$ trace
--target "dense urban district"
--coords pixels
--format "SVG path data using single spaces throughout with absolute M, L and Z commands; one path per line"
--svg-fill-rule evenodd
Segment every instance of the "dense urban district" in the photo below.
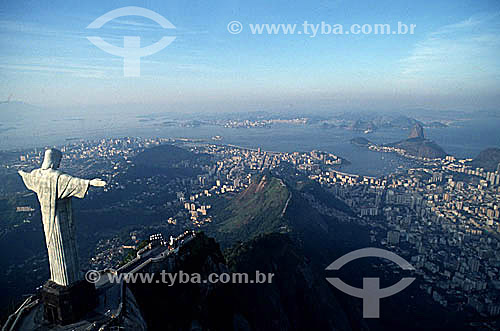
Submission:
M 108 184 L 102 191 L 91 191 L 88 203 L 96 214 L 105 207 L 108 213 L 132 215 L 130 221 L 124 221 L 123 232 L 101 232 L 92 236 L 97 243 L 90 245 L 88 261 L 82 261 L 82 267 L 94 269 L 114 268 L 127 262 L 151 234 L 159 232 L 180 233 L 186 229 L 201 228 L 215 221 L 212 212 L 220 197 L 244 191 L 260 173 L 268 171 L 279 176 L 301 175 L 320 184 L 324 190 L 350 207 L 350 211 L 329 208 L 322 197 L 304 193 L 314 208 L 322 214 L 334 216 L 345 223 L 355 223 L 368 228 L 372 245 L 388 249 L 407 259 L 416 269 L 421 281 L 419 286 L 441 305 L 455 311 L 472 310 L 483 316 L 500 316 L 500 164 L 496 170 L 476 168 L 472 159 L 458 159 L 449 155 L 443 158 L 418 160 L 418 167 L 377 178 L 340 172 L 340 167 L 346 160 L 339 156 L 323 151 L 279 153 L 203 141 L 164 138 L 148 139 L 127 138 L 75 142 L 59 147 L 63 153 L 62 170 L 76 176 L 105 179 Z M 38 204 L 13 178 L 17 169 L 30 170 L 41 165 L 43 150 L 31 150 L 5 153 L 0 170 L 2 176 L 11 176 L 1 191 L 2 196 L 18 194 L 20 198 L 11 198 L 2 208 L 11 208 L 11 217 L 4 221 L 0 230 L 1 237 L 18 228 L 39 222 Z M 4 277 L 27 269 L 44 270 L 48 258 L 41 252 L 34 257 L 10 266 L 5 271 Z M 157 222 L 142 222 L 134 218 L 138 210 L 155 218 Z M 47 277 L 42 273 L 37 281 L 41 284 Z

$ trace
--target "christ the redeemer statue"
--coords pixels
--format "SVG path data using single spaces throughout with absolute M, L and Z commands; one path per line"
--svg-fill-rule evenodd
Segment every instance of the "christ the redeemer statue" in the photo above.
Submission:
M 76 245 L 74 222 L 72 212 L 71 197 L 84 198 L 90 186 L 102 187 L 107 184 L 98 178 L 90 180 L 77 178 L 63 173 L 57 169 L 61 163 L 62 153 L 56 149 L 47 149 L 45 153 L 42 167 L 29 172 L 19 171 L 26 187 L 37 194 L 41 209 L 43 225 L 48 252 L 51 276 L 51 280 L 57 284 L 64 286 L 68 286 L 80 280 L 79 264 Z

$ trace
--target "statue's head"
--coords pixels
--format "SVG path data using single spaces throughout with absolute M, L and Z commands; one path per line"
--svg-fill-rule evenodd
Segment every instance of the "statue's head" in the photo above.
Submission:
M 52 149 L 47 149 L 45 152 L 44 159 L 42 164 L 41 169 L 45 170 L 48 169 L 56 169 L 59 167 L 62 157 L 62 152 L 56 149 L 50 148 Z

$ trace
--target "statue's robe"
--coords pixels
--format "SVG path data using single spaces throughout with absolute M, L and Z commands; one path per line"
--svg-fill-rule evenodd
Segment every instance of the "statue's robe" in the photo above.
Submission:
M 90 181 L 73 177 L 56 170 L 50 169 L 36 169 L 29 173 L 20 173 L 27 188 L 33 191 L 37 194 L 41 208 L 43 225 L 48 253 L 51 276 L 51 280 L 60 285 L 69 286 L 80 279 L 79 264 L 76 245 L 74 224 L 72 214 L 71 197 L 83 198 L 86 194 L 90 185 Z

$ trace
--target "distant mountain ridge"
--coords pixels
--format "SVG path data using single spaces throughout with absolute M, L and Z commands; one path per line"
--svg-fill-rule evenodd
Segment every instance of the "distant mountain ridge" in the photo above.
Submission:
M 322 119 L 318 119 L 320 126 L 325 129 L 338 127 L 356 131 L 366 131 L 371 132 L 380 129 L 389 129 L 393 128 L 406 129 L 410 129 L 416 125 L 423 127 L 441 127 L 439 128 L 447 127 L 447 125 L 439 121 L 432 121 L 428 123 L 424 123 L 416 119 L 404 115 L 386 114 L 370 114 L 348 113 L 344 113 L 336 115 L 329 119 L 324 118 Z
M 418 138 L 411 138 L 402 141 L 387 145 L 387 146 L 396 147 L 404 150 L 410 155 L 421 158 L 435 159 L 438 158 L 444 158 L 447 154 L 439 145 L 432 141 L 426 139 Z
M 376 149 L 382 147 L 391 147 L 400 149 L 405 151 L 405 153 L 415 157 L 433 159 L 446 157 L 447 153 L 443 149 L 443 148 L 433 141 L 425 138 L 423 125 L 416 122 L 410 131 L 408 138 L 397 142 L 385 144 L 380 146 L 363 137 L 355 137 L 349 141 L 354 145 L 364 147 L 375 147 Z
M 411 130 L 408 138 L 404 140 L 397 142 L 384 145 L 386 146 L 393 147 L 403 149 L 410 155 L 421 158 L 435 159 L 438 158 L 444 158 L 447 154 L 442 147 L 437 144 L 433 141 L 425 138 L 424 134 L 423 125 L 416 123 Z
M 425 139 L 424 138 L 424 133 L 422 124 L 416 123 L 412 128 L 409 135 L 408 139 L 417 138 Z

